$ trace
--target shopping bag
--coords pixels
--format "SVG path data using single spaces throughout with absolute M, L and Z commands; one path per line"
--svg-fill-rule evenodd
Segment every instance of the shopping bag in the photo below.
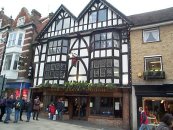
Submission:
M 55 122 L 56 119 L 56 115 L 53 115 L 53 119 Z
M 51 117 L 51 113 L 48 113 L 48 117 L 50 120 Z

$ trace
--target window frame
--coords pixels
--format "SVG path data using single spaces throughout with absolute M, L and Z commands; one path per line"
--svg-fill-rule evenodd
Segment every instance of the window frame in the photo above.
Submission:
M 15 46 L 22 47 L 24 42 L 24 35 L 25 35 L 24 31 L 18 30 L 19 31 L 14 31 L 9 33 L 8 42 L 7 43 L 7 47 L 14 47 Z M 22 37 L 20 38 L 20 34 L 22 34 Z M 19 42 L 20 39 L 20 42 L 21 45 L 18 44 Z
M 158 28 L 151 28 L 149 29 L 144 29 L 142 32 L 143 43 L 148 43 L 159 42 L 160 40 L 160 29 Z M 147 34 L 146 33 L 151 33 L 156 32 L 156 30 L 158 34 L 157 35 L 157 39 L 152 41 L 153 40 L 147 41 L 147 38 L 145 38 Z M 150 34 L 148 34 L 148 35 L 149 35 Z M 146 39 L 146 40 L 145 41 L 145 39 Z
M 23 17 L 19 17 L 17 21 L 17 26 L 21 26 L 25 24 L 25 16 L 21 16 Z
M 162 56 L 146 56 L 148 57 L 144 57 L 144 71 L 163 71 L 163 65 Z M 159 63 L 160 61 L 160 70 L 156 70 L 152 69 L 154 70 L 150 69 L 152 70 L 147 69 L 147 59 L 154 59 L 155 58 L 159 58 L 160 59 Z M 153 60 L 153 62 L 154 62 L 154 61 Z

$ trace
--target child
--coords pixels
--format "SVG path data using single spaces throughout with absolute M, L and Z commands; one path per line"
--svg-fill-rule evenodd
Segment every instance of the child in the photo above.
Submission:
M 53 120 L 53 116 L 55 115 L 56 108 L 54 104 L 52 102 L 49 106 L 50 118 L 51 119 Z

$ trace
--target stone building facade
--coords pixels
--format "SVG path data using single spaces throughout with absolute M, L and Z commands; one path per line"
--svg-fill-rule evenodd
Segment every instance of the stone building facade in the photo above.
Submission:
M 134 15 L 127 17 L 135 24 L 131 29 L 130 35 L 131 47 L 131 56 L 132 78 L 132 110 L 133 108 L 132 114 L 132 118 L 134 130 L 138 129 L 137 128 L 137 121 L 139 127 L 139 118 L 138 107 L 142 106 L 146 110 L 149 121 L 150 127 L 157 126 L 157 125 L 164 113 L 169 112 L 171 113 L 173 111 L 168 107 L 172 105 L 173 99 L 173 76 L 172 78 L 173 70 L 173 63 L 172 59 L 173 55 L 173 16 L 172 14 L 173 8 L 166 9 L 150 12 Z

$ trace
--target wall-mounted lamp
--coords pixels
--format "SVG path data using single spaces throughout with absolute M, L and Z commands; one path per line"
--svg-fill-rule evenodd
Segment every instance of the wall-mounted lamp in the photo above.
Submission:
M 140 72 L 136 75 L 140 78 L 143 76 L 141 72 Z

